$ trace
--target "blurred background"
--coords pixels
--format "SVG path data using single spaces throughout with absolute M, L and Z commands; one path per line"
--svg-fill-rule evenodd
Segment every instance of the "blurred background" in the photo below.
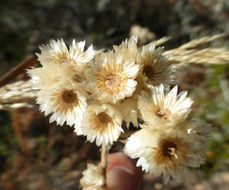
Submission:
M 164 36 L 173 38 L 165 44 L 165 49 L 174 48 L 193 39 L 225 32 L 229 33 L 229 0 L 223 0 L 86 0 L 47 0 L 43 1 L 25 0 L 0 0 L 0 80 L 7 73 L 21 63 L 27 62 L 29 56 L 34 56 L 35 52 L 39 52 L 38 45 L 47 44 L 49 40 L 62 38 L 69 44 L 74 37 L 77 41 L 86 40 L 87 46 L 93 43 L 96 49 L 105 48 L 112 48 L 112 44 L 118 44 L 132 33 L 140 36 L 142 44 L 146 43 Z M 78 137 L 73 133 L 73 129 L 67 126 L 60 127 L 48 123 L 48 119 L 43 116 L 36 106 L 31 108 L 0 110 L 0 190 L 72 190 L 78 188 L 82 170 L 86 168 L 86 162 L 97 162 L 99 158 L 99 150 L 94 144 L 86 143 L 86 138 Z M 213 132 L 209 141 L 209 147 L 206 151 L 206 163 L 198 170 L 194 170 L 194 175 L 190 180 L 195 190 L 229 189 L 229 65 L 210 65 L 193 65 L 178 70 L 177 79 L 180 90 L 187 90 L 194 101 L 192 117 L 211 124 L 213 128 Z M 167 185 L 163 185 L 161 178 L 156 178 L 150 175 L 145 175 L 143 179 L 143 190 L 178 189 L 185 189 L 184 185 L 171 182 Z M 1 85 L 27 77 L 19 69 L 8 77 Z M 229 40 L 215 40 L 211 45 L 229 48 Z M 118 143 L 112 148 L 112 152 L 119 151 L 122 145 Z

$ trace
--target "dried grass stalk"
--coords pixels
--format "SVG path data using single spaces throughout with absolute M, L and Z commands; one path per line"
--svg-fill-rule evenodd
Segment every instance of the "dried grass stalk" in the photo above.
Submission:
M 167 55 L 170 62 L 176 64 L 188 65 L 189 64 L 224 64 L 229 63 L 229 51 L 223 48 L 204 48 L 206 49 L 198 50 L 184 50 L 174 51 L 174 53 L 168 52 L 170 53 L 165 52 L 164 55 Z
M 170 37 L 163 37 L 151 43 L 154 43 L 156 47 L 163 45 L 165 43 L 171 39 Z
M 158 47 L 164 44 L 172 38 L 169 37 L 163 37 L 159 39 L 151 42 L 148 44 L 153 45 L 156 47 Z M 142 48 L 141 46 L 140 49 Z
M 33 104 L 34 103 L 30 100 L 34 100 L 36 98 L 37 90 L 32 89 L 32 85 L 31 80 L 25 81 L 21 80 L 4 86 L 1 88 L 0 89 L 0 109 L 7 110 L 24 107 L 31 107 Z
M 199 39 L 196 39 L 182 45 L 177 48 L 178 49 L 189 49 L 205 44 L 213 41 L 219 38 L 221 38 L 225 36 L 225 34 L 216 34 L 218 35 L 210 36 L 206 36 Z
M 221 37 L 225 36 L 225 34 L 220 34 L 211 37 L 207 36 L 197 40 L 193 40 L 177 48 L 170 50 L 164 52 L 163 55 L 168 56 L 169 61 L 174 64 L 188 65 L 189 64 L 224 64 L 229 63 L 229 52 L 227 49 L 223 48 L 210 48 L 208 47 L 204 48 L 200 48 L 197 46 L 201 46 Z

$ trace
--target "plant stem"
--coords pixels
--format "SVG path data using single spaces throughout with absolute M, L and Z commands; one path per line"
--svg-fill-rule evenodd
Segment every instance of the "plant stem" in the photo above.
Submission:
M 104 187 L 106 190 L 106 171 L 108 159 L 108 146 L 104 143 L 102 144 L 101 157 L 101 164 L 100 162 L 101 167 L 103 170 L 105 181 Z

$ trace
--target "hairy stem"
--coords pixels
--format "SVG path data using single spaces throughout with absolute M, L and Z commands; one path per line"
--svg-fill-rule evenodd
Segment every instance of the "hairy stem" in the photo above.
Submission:
M 101 164 L 100 162 L 101 167 L 103 170 L 105 181 L 104 188 L 106 188 L 106 171 L 108 159 L 108 146 L 104 143 L 102 144 L 101 155 Z

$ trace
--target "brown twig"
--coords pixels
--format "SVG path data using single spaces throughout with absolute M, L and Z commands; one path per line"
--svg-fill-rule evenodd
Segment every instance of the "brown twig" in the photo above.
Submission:
M 0 78 L 0 87 L 6 84 L 13 79 L 14 79 L 20 74 L 25 73 L 27 68 L 34 66 L 38 64 L 38 62 L 34 56 L 30 56 L 24 60 L 1 77 Z

